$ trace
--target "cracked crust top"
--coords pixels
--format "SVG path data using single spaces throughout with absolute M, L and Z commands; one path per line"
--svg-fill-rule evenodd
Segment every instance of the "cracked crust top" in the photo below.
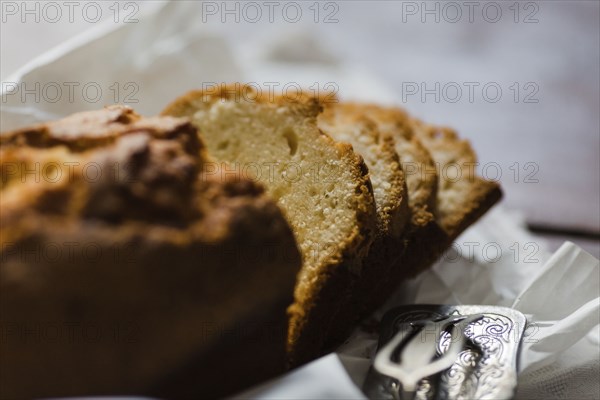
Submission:
M 0 150 L 2 186 L 0 200 L 0 243 L 2 262 L 0 266 L 0 312 L 5 320 L 20 326 L 44 321 L 99 326 L 108 339 L 109 331 L 125 323 L 138 329 L 134 340 L 102 340 L 73 343 L 66 340 L 22 341 L 16 336 L 6 339 L 0 360 L 0 397 L 15 398 L 57 397 L 108 394 L 152 394 L 156 383 L 170 380 L 174 370 L 208 363 L 218 378 L 209 381 L 202 372 L 186 384 L 187 391 L 201 384 L 204 393 L 227 395 L 220 374 L 227 379 L 237 355 L 223 363 L 213 355 L 229 350 L 248 351 L 248 343 L 240 340 L 224 345 L 222 331 L 208 326 L 232 330 L 240 320 L 251 320 L 259 324 L 284 323 L 301 259 L 291 230 L 279 209 L 258 184 L 230 174 L 226 180 L 202 173 L 202 165 L 208 162 L 194 127 L 187 120 L 174 118 L 142 118 L 126 107 L 111 107 L 104 110 L 83 113 L 58 121 L 4 134 Z M 265 360 L 263 371 L 246 371 L 237 378 L 233 390 L 267 379 L 283 370 L 285 339 L 270 332 L 254 355 Z M 160 397 L 175 398 L 175 392 L 165 392 Z

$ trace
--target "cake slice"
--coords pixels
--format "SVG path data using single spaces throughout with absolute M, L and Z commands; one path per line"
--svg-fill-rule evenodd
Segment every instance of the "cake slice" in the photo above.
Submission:
M 370 177 L 373 188 L 377 214 L 377 237 L 391 236 L 398 238 L 402 235 L 409 216 L 407 189 L 404 175 L 396 149 L 396 141 L 392 136 L 381 134 L 376 123 L 366 116 L 355 113 L 353 107 L 343 103 L 327 103 L 324 108 L 324 112 L 318 116 L 318 126 L 327 134 L 337 141 L 351 144 L 355 152 L 363 158 L 370 173 Z M 370 253 L 376 253 L 372 247 Z
M 288 347 L 291 365 L 297 365 L 315 358 L 322 353 L 324 344 L 333 324 L 340 323 L 333 318 L 340 310 L 354 282 L 360 277 L 363 264 L 375 235 L 377 215 L 368 171 L 361 157 L 355 154 L 349 144 L 337 143 L 318 129 L 316 119 L 322 108 L 317 100 L 303 96 L 266 98 L 247 86 L 236 85 L 208 92 L 195 91 L 178 98 L 163 111 L 163 115 L 191 118 L 212 155 L 224 171 L 237 170 L 266 185 L 268 192 L 282 208 L 293 229 L 303 256 L 303 263 L 294 292 L 295 301 L 289 310 L 290 318 Z
M 334 338 L 342 339 L 353 329 L 363 313 L 366 304 L 377 294 L 372 292 L 378 288 L 378 283 L 382 278 L 390 275 L 391 269 L 403 252 L 402 237 L 409 217 L 408 198 L 406 184 L 393 137 L 381 134 L 376 124 L 362 113 L 357 113 L 354 106 L 344 103 L 330 102 L 325 104 L 325 110 L 318 118 L 318 126 L 336 141 L 350 143 L 356 153 L 360 154 L 368 167 L 373 188 L 377 214 L 377 230 L 374 241 L 365 260 L 360 279 L 356 283 L 337 317 L 335 326 L 328 336 L 328 344 L 335 342 Z
M 501 198 L 502 194 L 498 182 L 488 181 L 476 175 L 477 157 L 468 141 L 460 139 L 455 131 L 450 128 L 433 126 L 415 118 L 409 118 L 410 123 L 416 135 L 430 152 L 435 160 L 439 173 L 437 214 L 436 218 L 439 224 L 446 232 L 453 240 Z
M 126 107 L 111 107 L 104 110 L 76 114 L 66 119 L 2 134 L 0 141 L 1 192 L 0 201 L 0 310 L 2 329 L 0 348 L 0 398 L 52 398 L 76 396 L 135 395 L 176 399 L 221 398 L 276 375 L 284 371 L 287 334 L 287 308 L 293 300 L 292 294 L 301 260 L 292 232 L 279 209 L 258 184 L 234 174 L 203 174 L 206 165 L 210 162 L 193 126 L 186 120 L 168 117 L 142 118 Z

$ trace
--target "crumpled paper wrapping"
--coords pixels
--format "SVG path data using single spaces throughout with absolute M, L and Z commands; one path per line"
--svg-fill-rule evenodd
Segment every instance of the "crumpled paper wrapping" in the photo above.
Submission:
M 64 96 L 57 101 L 23 102 L 20 96 L 4 91 L 1 113 L 2 131 L 113 103 L 115 95 L 109 88 L 116 83 L 122 88 L 128 83 L 134 83 L 137 90 L 133 96 L 118 95 L 120 102 L 128 104 L 143 114 L 156 114 L 172 99 L 192 88 L 200 87 L 207 82 L 295 82 L 305 87 L 318 83 L 322 89 L 326 83 L 334 82 L 340 90 L 341 97 L 392 104 L 397 97 L 370 74 L 343 63 L 318 47 L 318 40 L 305 31 L 256 40 L 243 49 L 209 24 L 198 24 L 193 2 L 174 2 L 169 4 L 157 3 L 136 24 L 120 25 L 105 23 L 41 56 L 24 67 L 6 81 L 21 84 L 78 82 L 81 86 L 92 81 L 104 90 L 102 96 L 93 102 Z M 600 398 L 598 382 L 600 345 L 598 325 L 600 321 L 599 261 L 572 243 L 566 243 L 552 256 L 545 249 L 544 244 L 530 236 L 518 216 L 497 206 L 477 224 L 464 233 L 438 264 L 412 281 L 406 283 L 376 316 L 394 305 L 417 303 L 474 304 L 511 306 L 525 313 L 530 323 L 522 346 L 517 398 Z M 360 390 L 376 346 L 377 336 L 359 328 L 337 352 L 243 394 L 239 398 L 285 399 L 364 398 Z M 302 54 L 291 54 L 285 45 L 286 40 L 302 41 Z

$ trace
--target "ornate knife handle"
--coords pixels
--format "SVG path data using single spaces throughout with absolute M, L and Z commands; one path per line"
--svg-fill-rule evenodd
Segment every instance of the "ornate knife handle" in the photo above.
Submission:
M 398 380 L 400 384 L 398 398 L 405 399 L 413 397 L 421 380 L 451 367 L 465 346 L 466 340 L 465 330 L 468 325 L 483 318 L 481 314 L 472 315 L 445 316 L 435 320 L 423 320 L 404 324 L 405 329 L 400 329 L 390 342 L 379 351 L 374 361 L 374 368 L 382 374 Z M 442 334 L 450 329 L 450 347 L 439 358 L 434 358 L 437 350 L 437 346 Z M 412 335 L 406 340 L 407 333 Z M 422 332 L 426 332 L 423 338 Z

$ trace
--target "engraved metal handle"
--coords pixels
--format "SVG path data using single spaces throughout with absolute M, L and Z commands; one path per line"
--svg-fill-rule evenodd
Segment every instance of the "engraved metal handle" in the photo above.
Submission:
M 419 321 L 406 324 L 405 329 L 400 329 L 396 335 L 378 353 L 374 361 L 374 367 L 380 373 L 399 381 L 401 385 L 398 389 L 402 392 L 397 393 L 400 398 L 413 397 L 421 380 L 451 367 L 456 360 L 460 352 L 464 349 L 466 340 L 465 330 L 468 325 L 484 317 L 480 314 L 462 316 L 446 316 L 434 321 L 430 320 Z M 437 348 L 437 343 L 442 333 L 448 330 L 450 327 L 450 346 L 439 358 L 434 359 Z M 407 329 L 414 332 L 415 328 L 419 328 L 416 334 L 406 340 Z M 398 362 L 394 361 L 394 355 L 398 353 L 398 346 L 406 342 L 399 351 Z M 425 338 L 419 333 L 426 332 Z

